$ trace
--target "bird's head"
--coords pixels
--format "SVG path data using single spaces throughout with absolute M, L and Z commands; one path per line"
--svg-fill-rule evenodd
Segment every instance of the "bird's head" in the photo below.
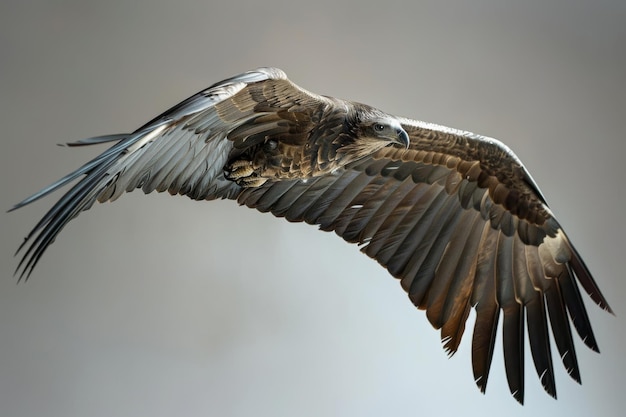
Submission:
M 354 103 L 351 111 L 345 121 L 343 134 L 340 136 L 342 141 L 339 145 L 337 152 L 344 163 L 360 159 L 371 155 L 388 146 L 398 146 L 404 148 L 408 148 L 410 143 L 410 139 L 408 134 L 398 119 L 379 110 L 359 103 Z
M 410 140 L 408 134 L 402 126 L 399 120 L 395 117 L 374 109 L 361 110 L 357 131 L 357 137 L 361 140 L 378 142 L 380 148 L 392 144 L 401 146 L 405 148 L 409 147 Z

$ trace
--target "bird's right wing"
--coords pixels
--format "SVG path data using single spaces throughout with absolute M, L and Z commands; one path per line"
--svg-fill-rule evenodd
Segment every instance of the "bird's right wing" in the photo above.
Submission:
M 234 147 L 239 151 L 258 144 L 268 135 L 276 134 L 297 136 L 294 141 L 300 140 L 308 133 L 291 127 L 297 122 L 293 118 L 296 112 L 307 112 L 327 104 L 328 100 L 299 88 L 289 81 L 281 70 L 270 68 L 259 68 L 219 82 L 178 104 L 130 134 L 117 134 L 86 139 L 68 144 L 74 146 L 117 142 L 101 154 L 76 170 L 14 206 L 14 210 L 31 203 L 82 177 L 45 215 L 30 232 L 18 250 L 29 244 L 16 272 L 21 269 L 20 276 L 29 275 L 46 249 L 68 222 L 82 211 L 89 209 L 95 201 L 115 200 L 124 193 L 140 188 L 146 193 L 154 191 L 185 195 L 195 199 L 236 198 L 242 188 L 235 183 L 224 178 L 224 167 Z M 296 126 L 302 128 L 301 117 Z
M 498 141 L 471 133 L 404 119 L 403 126 L 411 138 L 409 148 L 390 146 L 328 175 L 303 181 L 277 182 L 243 190 L 238 199 L 241 204 L 297 222 L 303 221 L 337 233 L 347 241 L 359 244 L 363 252 L 376 260 L 398 279 L 414 304 L 425 311 L 430 322 L 439 330 L 447 353 L 453 354 L 459 345 L 470 309 L 477 310 L 472 342 L 474 376 L 480 389 L 485 391 L 500 315 L 503 319 L 505 369 L 511 392 L 520 403 L 524 395 L 524 332 L 528 329 L 531 350 L 537 372 L 546 391 L 554 397 L 556 392 L 548 330 L 551 326 L 558 351 L 569 374 L 580 383 L 580 377 L 568 315 L 585 343 L 594 351 L 598 349 L 576 280 L 600 307 L 610 310 L 587 268 L 546 205 L 535 183 L 514 154 Z

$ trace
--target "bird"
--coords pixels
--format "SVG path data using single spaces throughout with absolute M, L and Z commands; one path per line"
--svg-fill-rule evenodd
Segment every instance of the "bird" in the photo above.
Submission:
M 471 308 L 477 313 L 471 342 L 473 375 L 480 392 L 485 392 L 494 351 L 498 324 L 502 315 L 503 349 L 506 375 L 510 393 L 522 405 L 524 400 L 524 345 L 527 331 L 532 357 L 539 380 L 548 395 L 557 398 L 549 328 L 566 371 L 578 384 L 581 380 L 572 334 L 572 325 L 588 348 L 599 351 L 579 287 L 602 309 L 613 313 L 589 270 L 547 204 L 535 181 L 516 155 L 499 140 L 473 133 L 389 114 L 368 105 L 312 93 L 294 84 L 280 68 L 263 67 L 222 80 L 181 102 L 132 132 L 93 137 L 66 144 L 71 147 L 110 144 L 108 149 L 69 174 L 15 205 L 10 211 L 21 208 L 64 187 L 73 184 L 29 232 L 15 254 L 24 252 L 15 273 L 27 280 L 44 253 L 68 222 L 97 202 L 112 201 L 136 189 L 182 195 L 195 200 L 231 199 L 242 205 L 294 222 L 305 222 L 325 231 L 332 231 L 349 243 L 354 243 L 397 279 L 416 308 L 424 310 L 431 325 L 440 331 L 443 348 L 451 357 L 458 349 Z

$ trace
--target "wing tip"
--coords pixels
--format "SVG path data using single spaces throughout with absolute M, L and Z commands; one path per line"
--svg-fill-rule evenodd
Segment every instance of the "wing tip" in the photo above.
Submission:
M 570 253 L 570 257 L 569 262 L 579 283 L 594 302 L 597 305 L 602 309 L 615 316 L 615 314 L 608 302 L 600 290 L 591 273 L 584 261 L 565 233 L 561 227 L 560 229 L 563 239 Z
M 524 393 L 523 389 L 518 389 L 520 390 L 511 391 L 511 393 L 513 397 L 519 404 L 523 406 L 524 404 Z
M 488 375 L 480 375 L 482 376 L 475 377 L 474 383 L 475 382 L 479 390 L 483 395 L 486 394 L 487 383 Z

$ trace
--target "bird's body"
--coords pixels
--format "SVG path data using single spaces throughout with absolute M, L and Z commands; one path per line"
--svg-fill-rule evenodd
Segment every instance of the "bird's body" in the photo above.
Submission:
M 539 189 L 517 157 L 496 139 L 435 125 L 393 116 L 366 105 L 313 94 L 295 85 L 277 68 L 261 68 L 222 81 L 180 103 L 132 133 L 91 138 L 70 144 L 75 146 L 117 142 L 98 157 L 14 207 L 26 205 L 81 177 L 80 181 L 58 201 L 28 235 L 23 245 L 30 243 L 18 268 L 28 276 L 45 250 L 70 220 L 97 201 L 113 200 L 134 189 L 185 195 L 197 200 L 223 198 L 293 221 L 304 221 L 335 232 L 349 242 L 357 243 L 401 282 L 413 303 L 425 311 L 432 325 L 441 330 L 445 349 L 451 353 L 457 350 L 471 306 L 477 313 L 472 344 L 474 375 L 481 390 L 485 390 L 500 312 L 504 317 L 504 347 L 506 371 L 511 392 L 521 402 L 523 397 L 523 359 L 524 327 L 528 330 L 533 361 L 547 393 L 556 396 L 548 330 L 551 326 L 558 351 L 571 377 L 580 381 L 568 315 L 584 342 L 592 349 L 598 350 L 576 280 L 600 307 L 610 310 L 585 264 L 550 211 Z

